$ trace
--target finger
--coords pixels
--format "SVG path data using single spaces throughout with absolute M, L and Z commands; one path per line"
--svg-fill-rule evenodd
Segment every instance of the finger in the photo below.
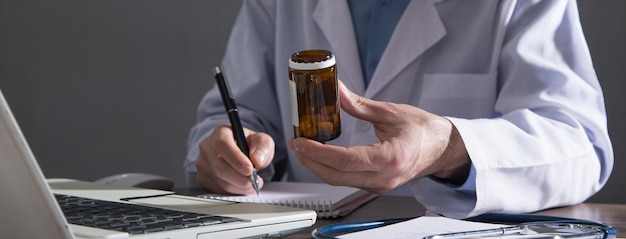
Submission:
M 387 170 L 361 170 L 375 165 L 366 166 L 358 170 L 347 170 L 347 168 L 341 168 L 344 166 L 334 167 L 332 162 L 340 162 L 336 165 L 342 165 L 348 161 L 343 160 L 343 159 L 331 160 L 330 161 L 320 160 L 314 156 L 309 156 L 300 152 L 296 152 L 296 155 L 302 164 L 327 183 L 333 185 L 337 185 L 357 187 L 370 191 L 378 193 L 384 193 L 394 189 L 403 182 L 396 178 L 396 174 L 392 172 L 388 174 Z
M 196 166 L 198 171 L 197 175 L 197 179 L 200 185 L 209 190 L 216 193 L 239 194 L 250 194 L 255 192 L 251 184 L 249 178 L 238 173 L 227 164 L 222 157 L 217 157 L 209 158 L 205 155 L 201 155 L 196 161 Z M 262 187 L 263 183 L 262 178 L 259 178 L 259 186 Z
M 356 171 L 348 172 L 335 168 L 329 166 L 310 159 L 305 156 L 299 158 L 307 168 L 322 179 L 327 183 L 333 185 L 341 185 L 359 187 L 363 187 L 371 184 L 369 181 L 370 179 L 375 178 L 376 172 L 368 171 Z
M 225 162 L 223 158 L 216 156 L 211 157 L 201 150 L 201 153 L 196 161 L 197 172 L 197 179 L 200 185 L 209 190 L 216 193 L 241 193 L 248 190 L 245 186 L 245 177 L 240 174 L 233 169 Z
M 230 194 L 241 194 L 239 195 L 247 194 L 251 194 L 255 193 L 254 187 L 253 187 L 249 176 L 244 176 L 235 172 L 232 170 L 224 169 L 223 171 L 216 167 L 215 170 L 219 185 L 222 189 Z M 258 177 L 259 188 L 262 188 L 264 182 L 262 177 Z
M 223 158 L 226 163 L 235 170 L 244 176 L 248 176 L 252 174 L 252 164 L 247 156 L 241 151 L 237 145 L 233 135 L 232 131 L 229 126 L 221 126 L 214 129 L 217 136 L 216 137 L 215 142 L 213 142 L 217 155 Z
M 343 82 L 339 81 L 339 88 L 341 108 L 347 113 L 355 117 L 366 121 L 373 122 L 386 122 L 393 119 L 393 115 L 388 111 L 389 103 L 382 102 L 376 101 L 362 97 L 354 93 L 347 88 Z
M 250 147 L 250 158 L 257 169 L 261 169 L 267 167 L 271 162 L 274 156 L 275 144 L 272 138 L 268 134 L 262 133 L 252 133 L 248 136 L 248 140 Z
M 197 180 L 201 185 L 211 191 L 219 193 L 240 194 L 245 194 L 254 192 L 248 177 L 252 173 L 250 160 L 242 153 L 238 151 L 238 147 L 234 146 L 223 146 L 230 144 L 236 145 L 231 137 L 233 133 L 229 126 L 219 126 L 214 129 L 212 134 L 200 143 L 200 153 L 196 162 L 196 166 L 198 170 Z M 244 165 L 249 165 L 250 171 L 241 173 L 231 165 L 237 165 L 232 163 L 233 160 L 228 160 L 228 156 L 223 156 L 229 154 L 240 155 L 244 158 Z M 235 153 L 229 153 L 228 147 L 233 147 L 229 150 Z M 262 187 L 262 180 L 259 180 Z
M 205 174 L 197 174 L 197 179 L 200 185 L 204 188 L 208 190 L 213 193 L 220 194 L 245 195 L 254 194 L 255 192 L 249 180 L 245 180 L 240 182 L 234 183 L 231 181 L 217 180 Z M 263 184 L 263 179 L 259 177 L 259 187 L 262 188 L 264 183 Z
M 354 146 L 349 148 L 320 143 L 316 141 L 303 138 L 294 138 L 287 141 L 291 149 L 301 161 L 304 165 L 314 162 L 334 169 L 343 172 L 363 172 L 384 170 L 381 165 L 385 165 L 382 161 L 387 155 L 382 152 L 389 152 L 386 148 L 388 144 L 384 143 L 377 143 L 366 146 Z

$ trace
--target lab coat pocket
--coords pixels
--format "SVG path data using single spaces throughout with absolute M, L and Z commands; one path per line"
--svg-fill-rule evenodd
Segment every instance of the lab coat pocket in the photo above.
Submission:
M 467 74 L 451 73 L 429 74 L 424 75 L 424 79 L 419 104 L 420 108 L 439 115 L 466 118 L 489 118 L 494 116 L 494 107 L 497 94 L 497 72 L 486 74 Z

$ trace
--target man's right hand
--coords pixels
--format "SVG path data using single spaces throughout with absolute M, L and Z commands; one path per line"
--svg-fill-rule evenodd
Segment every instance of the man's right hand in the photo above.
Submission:
M 248 177 L 252 174 L 253 168 L 252 161 L 257 170 L 263 169 L 269 165 L 274 155 L 275 144 L 272 138 L 267 134 L 260 132 L 256 132 L 244 127 L 244 131 L 250 150 L 250 159 L 239 149 L 234 138 L 230 125 L 221 125 L 215 127 L 212 133 L 199 144 L 200 153 L 196 161 L 198 183 L 206 189 L 214 193 L 225 194 L 236 194 L 240 195 L 256 193 L 250 182 Z M 259 187 L 262 188 L 263 184 L 263 179 L 259 176 Z

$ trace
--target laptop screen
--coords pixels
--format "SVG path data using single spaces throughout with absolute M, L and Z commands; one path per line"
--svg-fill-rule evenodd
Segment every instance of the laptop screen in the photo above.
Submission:
M 49 187 L 14 117 L 1 91 L 0 92 L 0 192 L 0 215 L 6 216 L 10 214 L 11 218 L 0 223 L 0 230 L 5 238 L 72 238 L 71 233 L 60 210 L 57 206 Z

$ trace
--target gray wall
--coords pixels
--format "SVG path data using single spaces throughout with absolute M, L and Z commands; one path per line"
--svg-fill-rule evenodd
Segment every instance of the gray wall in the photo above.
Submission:
M 594 66 L 604 91 L 608 118 L 609 133 L 613 143 L 615 158 L 615 166 L 611 177 L 607 185 L 588 201 L 595 202 L 626 203 L 626 174 L 626 138 L 626 103 L 626 80 L 626 38 L 626 1 L 620 0 L 579 0 L 579 10 L 582 23 L 594 62 Z
M 0 4 L 0 87 L 7 98 L 43 170 L 47 177 L 67 177 L 90 180 L 117 173 L 138 171 L 158 174 L 173 178 L 180 183 L 184 182 L 182 163 L 185 156 L 187 135 L 195 120 L 195 110 L 202 96 L 212 85 L 212 68 L 220 63 L 229 32 L 242 1 L 177 0 L 173 1 L 151 0 L 64 1 L 28 0 L 2 0 Z
M 0 87 L 8 99 L 25 134 L 47 177 L 66 177 L 90 180 L 117 173 L 138 171 L 158 174 L 173 178 L 183 184 L 184 178 L 181 165 L 185 155 L 187 135 L 195 120 L 195 109 L 204 92 L 212 86 L 210 69 L 220 62 L 229 31 L 241 1 L 177 0 L 89 1 L 0 0 Z M 622 122 L 626 122 L 623 98 L 626 55 L 625 0 L 580 0 L 579 4 L 583 23 L 596 68 L 606 95 L 610 132 L 614 143 L 616 159 L 614 173 L 608 185 L 590 201 L 599 202 L 626 203 L 626 193 L 620 182 L 624 182 L 626 129 Z

